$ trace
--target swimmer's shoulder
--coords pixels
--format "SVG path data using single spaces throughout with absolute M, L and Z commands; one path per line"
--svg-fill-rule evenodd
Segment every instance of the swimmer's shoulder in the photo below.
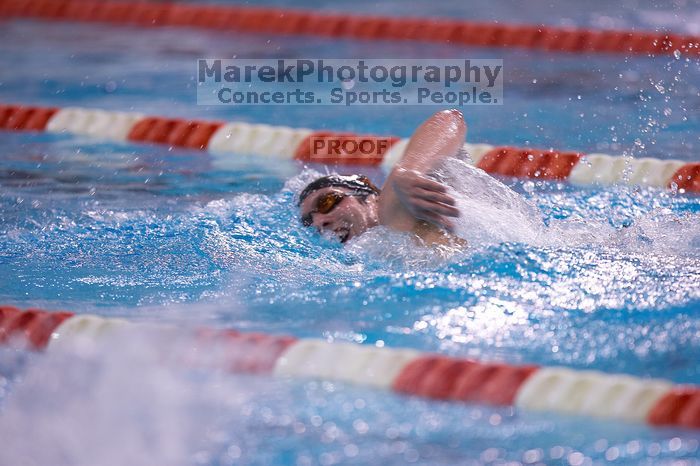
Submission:
M 468 246 L 468 242 L 465 240 L 433 225 L 424 221 L 417 221 L 411 231 L 418 236 L 426 245 L 435 246 L 446 246 L 458 248 L 464 248 Z

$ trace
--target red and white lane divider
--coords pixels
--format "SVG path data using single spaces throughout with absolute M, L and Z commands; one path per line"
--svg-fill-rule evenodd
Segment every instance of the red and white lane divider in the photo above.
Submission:
M 370 40 L 405 40 L 491 47 L 521 48 L 578 53 L 612 53 L 662 55 L 678 52 L 695 57 L 700 55 L 700 37 L 675 34 L 671 32 L 652 32 L 597 30 L 539 25 L 526 25 L 478 22 L 432 18 L 412 18 L 362 15 L 341 13 L 321 13 L 305 10 L 258 7 L 190 4 L 175 2 L 78 0 L 0 0 L 0 19 L 18 17 L 57 21 L 95 22 L 147 27 L 154 26 L 196 27 L 211 30 L 234 30 L 248 32 L 347 38 Z
M 387 170 L 400 159 L 409 140 L 391 136 L 377 136 L 245 123 L 230 123 L 145 116 L 141 114 L 70 107 L 63 109 L 0 104 L 0 130 L 39 131 L 91 136 L 110 140 L 164 144 L 170 146 L 210 151 L 216 159 L 222 160 L 228 154 L 244 154 L 315 162 L 366 165 L 381 165 Z M 596 154 L 497 146 L 465 143 L 464 147 L 475 165 L 489 173 L 497 175 L 544 180 L 565 180 L 575 184 L 626 184 L 669 188 L 682 192 L 700 192 L 700 163 L 691 163 L 675 160 L 662 160 L 651 158 L 634 158 Z M 315 142 L 323 140 L 320 151 Z M 367 151 L 368 147 L 377 149 Z
M 394 391 L 398 393 L 447 401 L 510 405 L 526 409 L 616 419 L 632 422 L 644 422 L 657 426 L 675 426 L 700 429 L 700 386 L 676 385 L 666 380 L 644 379 L 630 376 L 552 367 L 515 366 L 499 363 L 489 363 L 425 353 L 409 349 L 399 349 L 280 336 L 238 332 L 234 330 L 202 330 L 195 332 L 198 345 L 229 343 L 230 353 L 222 362 L 227 370 L 239 373 L 271 374 L 280 376 L 334 380 Z M 116 331 L 123 331 L 145 325 L 90 315 L 78 315 L 68 312 L 50 312 L 32 309 L 23 311 L 13 307 L 0 307 L 0 344 L 23 344 L 33 350 L 50 349 L 79 340 L 99 340 Z M 149 331 L 169 331 L 167 326 L 148 325 Z

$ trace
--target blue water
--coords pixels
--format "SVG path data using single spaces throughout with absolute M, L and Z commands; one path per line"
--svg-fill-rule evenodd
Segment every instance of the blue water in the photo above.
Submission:
M 106 143 L 82 137 L 0 132 L 0 303 L 87 312 L 136 320 L 228 327 L 418 349 L 487 360 L 587 368 L 669 379 L 679 383 L 700 384 L 700 198 L 653 189 L 620 186 L 579 188 L 563 184 L 502 180 L 534 204 L 548 227 L 547 242 L 476 243 L 468 252 L 443 259 L 421 248 L 405 248 L 402 236 L 373 232 L 344 248 L 303 230 L 291 205 L 298 187 L 324 167 L 242 156 L 224 158 L 164 147 Z M 693 432 L 473 405 L 454 406 L 323 381 L 289 381 L 186 370 L 163 358 L 149 337 L 135 334 L 87 351 L 31 355 L 14 350 L 0 349 L 0 439 L 0 464 L 408 464 L 601 464 L 697 464 L 700 434 Z M 403 57 L 463 57 L 465 49 L 432 45 L 360 42 L 96 26 L 15 22 L 0 27 L 0 102 L 73 105 L 407 136 L 436 107 L 319 107 L 196 107 L 193 80 L 195 59 L 203 56 Z M 471 141 L 698 160 L 698 62 L 666 57 L 575 56 L 467 48 L 469 57 L 502 57 L 507 68 L 504 106 L 464 108 Z M 556 10 L 576 24 L 594 25 L 591 19 L 611 15 L 615 23 L 631 27 L 656 26 L 669 18 L 642 5 L 616 16 L 600 4 L 585 12 L 580 8 Z M 529 19 L 556 7 L 531 12 L 504 11 L 501 20 Z M 445 4 L 435 14 L 459 16 L 457 4 Z M 476 18 L 494 14 L 482 3 L 474 6 Z M 680 17 L 672 25 L 683 31 L 694 26 Z M 381 182 L 379 170 L 361 170 Z

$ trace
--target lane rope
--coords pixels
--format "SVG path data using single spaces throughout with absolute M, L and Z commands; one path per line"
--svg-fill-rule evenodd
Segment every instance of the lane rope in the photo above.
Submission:
M 574 53 L 612 53 L 654 55 L 681 53 L 693 57 L 700 56 L 700 37 L 664 32 L 647 32 L 560 27 L 544 25 L 524 25 L 431 18 L 396 17 L 339 13 L 319 13 L 307 10 L 241 6 L 203 5 L 173 2 L 71 0 L 0 0 L 0 18 L 29 18 L 50 21 L 70 21 L 93 22 L 148 27 L 160 26 L 185 27 L 220 30 L 374 40 L 402 40 L 487 47 L 519 48 Z
M 672 426 L 700 429 L 700 386 L 676 385 L 669 381 L 557 367 L 521 366 L 456 358 L 409 349 L 393 348 L 255 333 L 244 333 L 233 330 L 200 329 L 194 332 L 197 353 L 210 355 L 223 369 L 236 373 L 268 374 L 283 377 L 334 380 L 386 390 L 402 394 L 446 401 L 480 403 L 502 406 L 514 406 L 528 410 L 554 412 L 620 420 L 657 426 Z M 24 311 L 10 306 L 0 306 L 0 344 L 50 351 L 55 347 L 89 341 L 97 343 L 118 331 L 134 331 L 140 327 L 159 334 L 173 330 L 165 325 L 133 323 L 129 321 L 68 312 L 52 312 L 34 309 Z M 166 338 L 158 341 L 182 341 L 175 338 Z
M 195 120 L 147 116 L 141 114 L 70 107 L 60 109 L 43 107 L 0 104 L 0 129 L 20 131 L 43 131 L 63 134 L 84 135 L 115 141 L 161 144 L 210 152 L 215 161 L 224 162 L 232 153 L 321 163 L 381 166 L 387 171 L 402 157 L 409 140 L 391 136 L 380 136 L 244 123 Z M 464 148 L 475 165 L 490 174 L 539 180 L 567 181 L 577 185 L 600 185 L 623 184 L 668 188 L 680 193 L 700 192 L 700 163 L 650 158 L 634 158 L 595 153 L 585 154 L 569 151 L 546 150 L 465 143 Z M 314 141 L 324 140 L 322 151 L 316 148 Z M 371 151 L 362 150 L 366 146 L 377 148 Z

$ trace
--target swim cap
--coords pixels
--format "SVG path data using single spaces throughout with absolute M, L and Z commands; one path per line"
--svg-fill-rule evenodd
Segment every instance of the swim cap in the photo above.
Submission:
M 380 194 L 380 190 L 364 175 L 351 175 L 347 176 L 339 175 L 329 175 L 317 179 L 306 186 L 300 194 L 298 204 L 299 206 L 312 192 L 328 187 L 340 187 L 352 190 L 356 192 L 368 194 Z

